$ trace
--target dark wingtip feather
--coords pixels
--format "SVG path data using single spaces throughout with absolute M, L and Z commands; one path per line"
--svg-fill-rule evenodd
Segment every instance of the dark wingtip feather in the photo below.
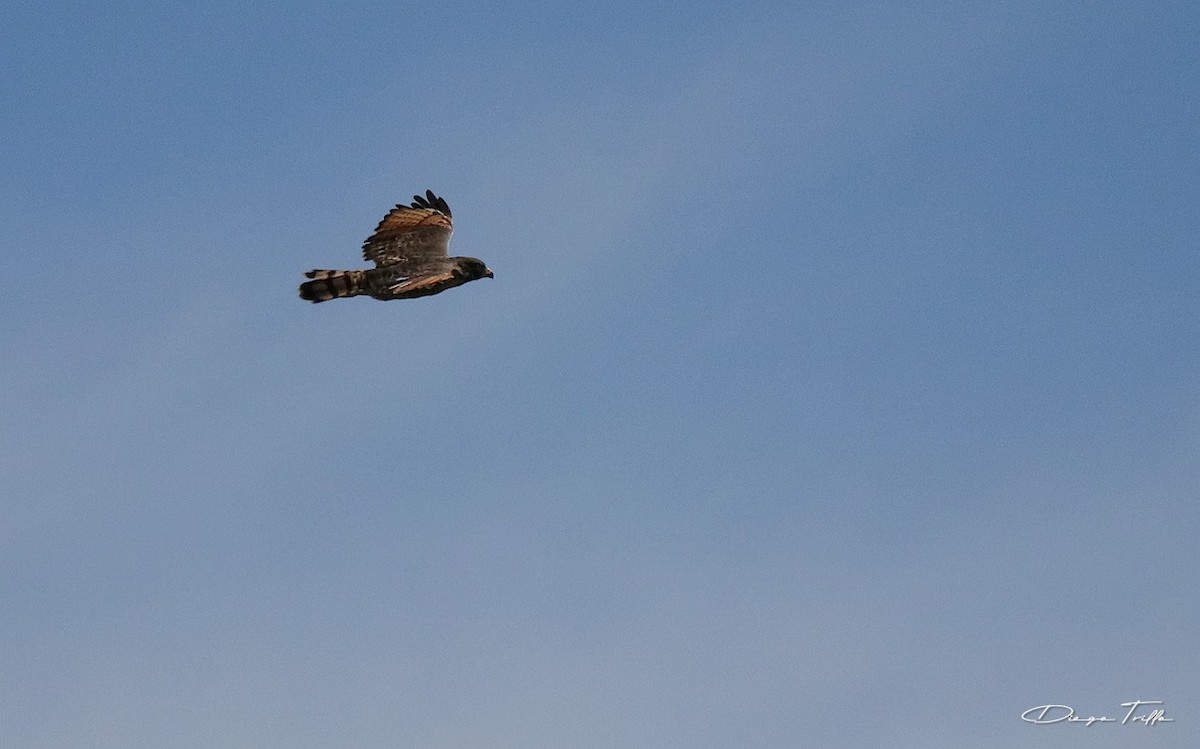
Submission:
M 418 208 L 436 210 L 444 214 L 448 217 L 452 217 L 449 207 L 445 199 L 438 196 L 431 190 L 427 189 L 425 196 L 418 195 L 414 195 L 411 207 Z

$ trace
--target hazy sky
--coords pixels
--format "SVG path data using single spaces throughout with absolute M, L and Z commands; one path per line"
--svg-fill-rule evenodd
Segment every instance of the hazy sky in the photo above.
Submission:
M 0 348 L 0 746 L 17 748 L 386 747 L 1195 747 L 1200 740 L 1200 208 L 1200 11 L 1193 2 L 638 3 L 26 3 L 0 12 Z M 309 267 L 362 267 L 358 246 L 389 207 L 431 187 L 455 210 L 455 252 L 484 258 L 496 276 L 420 301 L 302 303 L 295 289 Z M 1132 700 L 1163 700 L 1169 724 L 1031 725 L 1021 712 L 1046 703 L 1118 719 Z

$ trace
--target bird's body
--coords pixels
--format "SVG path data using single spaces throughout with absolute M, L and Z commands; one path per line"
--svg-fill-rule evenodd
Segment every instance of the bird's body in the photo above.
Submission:
M 343 297 L 366 295 L 382 300 L 413 298 L 432 295 L 483 277 L 493 277 L 492 271 L 479 259 L 468 257 L 449 257 L 448 247 L 453 228 L 450 210 L 445 200 L 428 190 L 425 197 L 415 196 L 411 206 L 398 205 L 387 214 L 363 245 L 364 259 L 374 262 L 377 267 L 361 270 L 314 270 L 304 273 L 311 280 L 300 284 L 300 297 L 315 303 Z

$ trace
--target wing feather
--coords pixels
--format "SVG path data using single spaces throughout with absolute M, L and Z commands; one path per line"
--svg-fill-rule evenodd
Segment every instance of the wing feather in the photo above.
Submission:
M 444 199 L 427 190 L 426 197 L 414 196 L 414 201 L 410 206 L 398 205 L 383 218 L 373 233 L 363 244 L 363 258 L 379 266 L 403 265 L 415 268 L 448 256 L 449 241 L 453 230 L 452 220 L 449 207 Z
M 412 204 L 413 208 L 424 208 L 436 210 L 451 218 L 452 214 L 446 201 L 442 198 L 435 195 L 431 190 L 427 190 L 425 198 L 419 195 L 414 195 L 414 200 Z
M 389 296 L 397 298 L 414 298 L 436 294 L 443 290 L 466 283 L 466 279 L 456 276 L 450 271 L 410 277 L 388 288 Z

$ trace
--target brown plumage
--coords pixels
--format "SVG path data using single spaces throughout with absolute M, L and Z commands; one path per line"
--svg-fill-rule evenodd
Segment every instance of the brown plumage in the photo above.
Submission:
M 448 247 L 453 228 L 450 208 L 444 199 L 427 190 L 425 197 L 416 195 L 411 206 L 398 205 L 386 215 L 363 245 L 364 259 L 375 263 L 376 267 L 362 270 L 314 270 L 304 273 L 311 280 L 300 284 L 299 297 L 315 303 L 343 297 L 366 295 L 382 300 L 413 298 L 432 295 L 483 277 L 492 278 L 493 272 L 478 258 L 448 256 Z

